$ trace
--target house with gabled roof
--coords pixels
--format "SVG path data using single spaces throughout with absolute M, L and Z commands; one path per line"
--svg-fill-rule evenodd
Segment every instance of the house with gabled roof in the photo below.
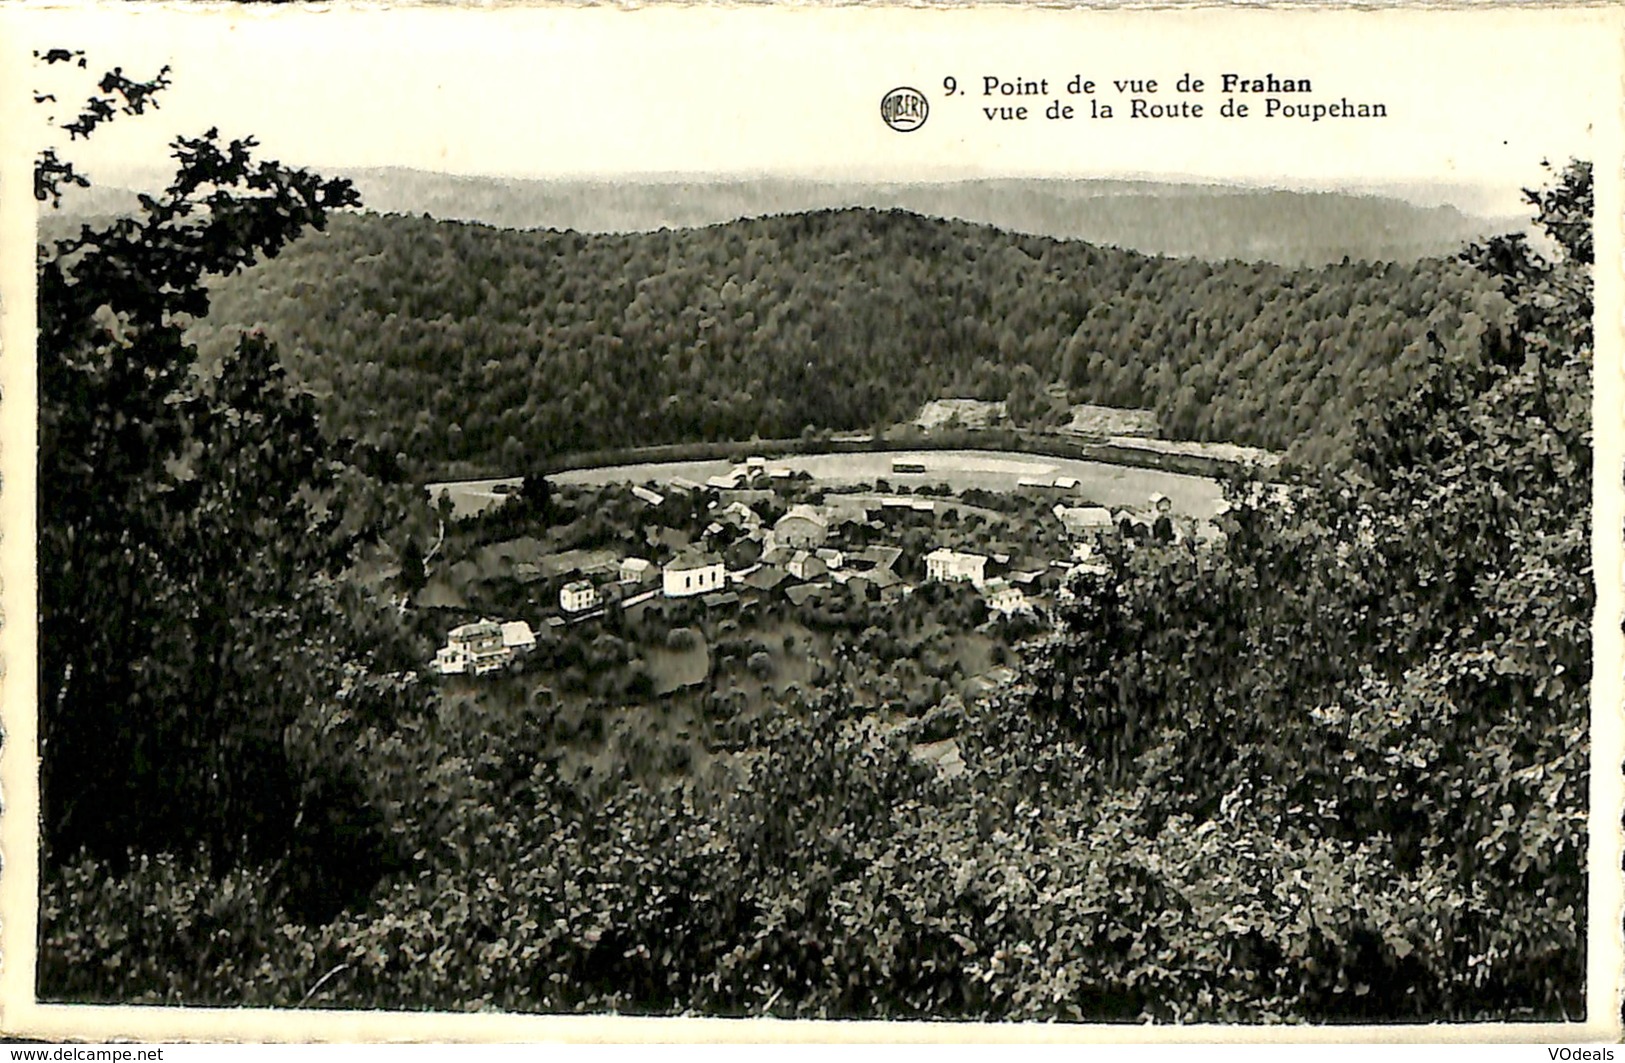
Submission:
M 790 575 L 802 581 L 809 581 L 824 576 L 828 571 L 828 566 L 820 557 L 806 550 L 797 550 L 790 559 L 786 567 Z
M 535 648 L 536 636 L 528 623 L 521 620 L 504 622 L 500 625 L 503 644 L 511 653 L 527 652 Z
M 820 597 L 828 591 L 830 585 L 816 583 L 804 584 L 790 586 L 785 592 L 787 598 L 796 606 L 803 606 L 810 600 Z
M 993 579 L 985 582 L 980 589 L 990 611 L 1005 615 L 1029 611 L 1032 607 L 1022 590 L 1003 579 Z
M 700 550 L 690 549 L 680 553 L 662 568 L 663 593 L 669 598 L 686 597 L 709 594 L 721 590 L 726 582 L 724 561 L 709 553 Z
M 829 536 L 829 522 L 825 515 L 810 505 L 800 504 L 790 508 L 773 526 L 773 543 L 795 549 L 807 549 L 821 546 Z
M 1071 537 L 1079 537 L 1110 529 L 1114 522 L 1110 510 L 1097 506 L 1087 506 L 1069 507 L 1058 504 L 1051 510 L 1061 523 L 1066 534 Z

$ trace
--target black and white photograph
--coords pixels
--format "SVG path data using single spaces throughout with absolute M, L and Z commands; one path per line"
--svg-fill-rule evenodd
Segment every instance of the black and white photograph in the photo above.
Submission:
M 1612 1040 L 1620 1036 L 1621 14 L 1617 9 L 1306 11 L 492 7 L 164 8 L 4 9 L 4 617 L 6 1033 L 97 1038 L 311 1039 L 342 1018 L 361 1040 L 560 1036 L 559 1016 L 603 1018 L 612 1039 L 956 1039 L 958 1032 L 1230 1030 L 1228 1037 L 1381 1027 L 1395 1039 Z

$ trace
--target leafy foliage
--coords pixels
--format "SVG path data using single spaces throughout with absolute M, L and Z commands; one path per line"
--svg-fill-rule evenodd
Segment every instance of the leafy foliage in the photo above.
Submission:
M 311 398 L 288 387 L 273 348 L 259 335 L 246 335 L 205 370 L 183 330 L 210 305 L 206 281 L 279 253 L 301 230 L 324 225 L 331 211 L 357 202 L 348 184 L 251 158 L 253 140 L 224 141 L 214 132 L 175 141 L 176 177 L 160 196 L 144 198 L 142 213 L 39 248 L 39 518 L 42 794 L 46 852 L 65 855 L 82 847 L 120 863 L 131 852 L 203 846 L 223 868 L 244 857 L 285 856 L 298 833 L 321 829 L 303 778 L 315 767 L 287 750 L 284 730 L 308 703 L 336 685 L 343 658 L 333 647 L 340 617 L 335 583 L 370 501 L 319 431 Z M 168 81 L 135 82 L 114 70 L 82 115 L 62 127 L 78 138 L 118 113 L 139 114 Z M 36 174 L 44 200 L 78 179 L 47 158 Z
M 1417 917 L 1361 913 L 1324 944 L 1364 943 L 1342 961 L 1349 983 L 1406 1010 L 1470 999 L 1490 1011 L 1522 1005 L 1573 1016 L 1580 1006 L 1592 587 L 1589 541 L 1591 454 L 1590 389 L 1589 168 L 1577 163 L 1549 191 L 1530 195 L 1559 256 L 1548 262 L 1515 236 L 1470 249 L 1464 256 L 1498 280 L 1512 305 L 1506 326 L 1485 331 L 1479 358 L 1441 360 L 1356 446 L 1357 469 L 1291 492 L 1238 491 L 1221 553 L 1150 551 L 1119 560 L 1120 589 L 1096 595 L 1042 678 L 1038 705 L 1087 735 L 1110 772 L 1141 777 L 1155 763 L 1176 783 L 1148 793 L 1153 820 L 1230 821 L 1275 840 L 1275 866 L 1307 866 L 1316 851 L 1357 846 L 1392 898 L 1406 898 L 1436 931 L 1431 941 L 1414 935 Z M 1395 978 L 1421 964 L 1431 980 Z M 1118 639 L 1108 654 L 1095 640 Z

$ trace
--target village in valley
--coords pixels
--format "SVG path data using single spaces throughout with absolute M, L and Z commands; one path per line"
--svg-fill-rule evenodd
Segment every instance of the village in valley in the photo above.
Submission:
M 425 636 L 443 635 L 432 669 L 465 697 L 491 697 L 487 683 L 525 683 L 511 695 L 580 709 L 687 704 L 712 724 L 757 719 L 766 706 L 805 703 L 835 683 L 888 718 L 951 716 L 964 703 L 1014 681 L 1021 647 L 1049 634 L 1083 573 L 1103 574 L 1101 541 L 1178 542 L 1214 534 L 1206 519 L 1177 511 L 1169 496 L 1152 490 L 1136 504 L 1097 505 L 1077 476 L 1015 474 L 992 458 L 945 454 L 867 457 L 864 466 L 885 472 L 873 480 L 822 479 L 784 462 L 751 455 L 702 480 L 647 466 L 647 478 L 576 482 L 569 475 L 486 483 L 481 498 L 456 516 L 448 493 L 439 491 L 440 542 L 408 600 Z M 947 773 L 956 768 L 951 727 L 935 726 L 920 747 Z M 948 484 L 954 469 L 999 466 L 1006 489 Z
M 898 573 L 903 548 L 885 544 L 888 528 L 934 526 L 929 517 L 956 512 L 954 496 L 895 497 L 854 500 L 829 495 L 823 504 L 796 503 L 770 524 L 761 512 L 774 504 L 757 497 L 755 509 L 743 496 L 783 497 L 762 484 L 764 477 L 784 478 L 785 470 L 766 468 L 765 459 L 752 458 L 732 475 L 701 484 L 679 478 L 665 486 L 674 494 L 701 493 L 712 516 L 697 544 L 681 546 L 662 565 L 642 556 L 575 560 L 558 592 L 557 609 L 543 616 L 540 628 L 544 640 L 570 625 L 601 619 L 612 609 L 628 614 L 658 599 L 698 599 L 707 616 L 745 613 L 778 596 L 798 608 L 843 591 L 855 601 L 891 604 L 914 593 L 919 583 Z M 1129 540 L 1176 542 L 1195 531 L 1194 522 L 1175 522 L 1167 496 L 1154 493 L 1140 510 L 1055 502 L 1053 541 L 1064 547 L 1017 558 L 1007 551 L 981 553 L 940 545 L 918 559 L 926 581 L 967 584 L 976 591 L 990 618 L 1045 617 L 1053 601 L 1069 598 L 1068 583 L 1082 571 L 1105 571 L 1093 557 L 1101 534 L 1120 535 Z M 538 631 L 526 620 L 481 620 L 454 627 L 433 662 L 440 675 L 481 675 L 496 671 L 537 646 Z M 1078 488 L 1077 480 L 1062 476 L 1051 482 L 1023 481 L 1026 490 L 1060 497 Z M 631 486 L 630 494 L 651 508 L 663 506 L 667 496 L 648 486 Z M 651 553 L 679 538 L 670 527 L 652 524 Z M 519 563 L 521 575 L 541 572 L 541 565 Z M 742 568 L 729 568 L 729 560 L 746 560 Z M 894 471 L 910 472 L 905 463 L 894 463 Z M 950 533 L 940 538 L 951 542 L 964 536 Z

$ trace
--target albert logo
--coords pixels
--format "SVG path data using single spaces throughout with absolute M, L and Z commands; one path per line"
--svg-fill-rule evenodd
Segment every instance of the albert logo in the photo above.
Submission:
M 880 110 L 883 121 L 892 129 L 899 132 L 911 132 L 921 127 L 928 117 L 929 107 L 925 94 L 911 87 L 900 87 L 887 92 L 881 101 Z

